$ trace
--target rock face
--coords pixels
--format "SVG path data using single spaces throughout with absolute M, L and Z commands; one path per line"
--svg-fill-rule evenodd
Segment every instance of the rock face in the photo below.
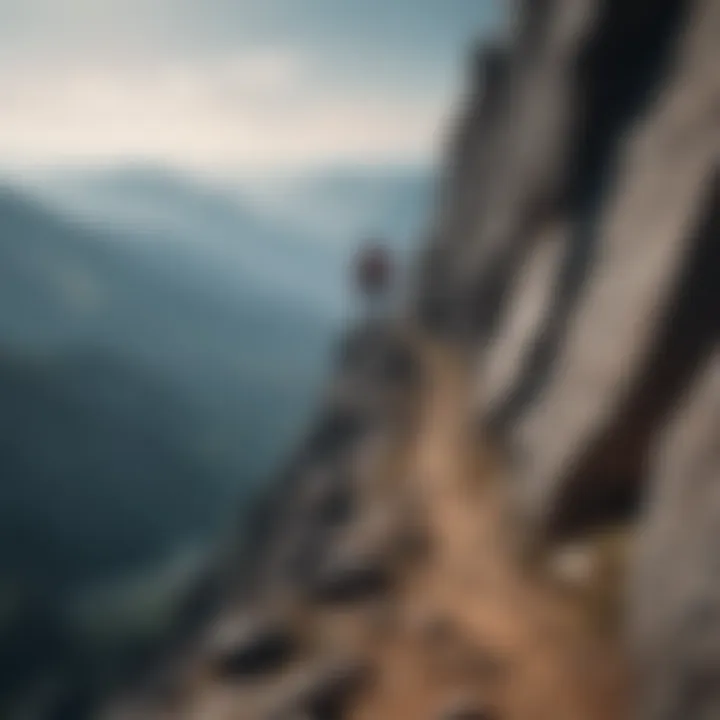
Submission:
M 643 532 L 640 536 L 630 577 L 631 628 L 638 655 L 637 662 L 641 675 L 640 697 L 649 717 L 659 720 L 720 717 L 720 585 L 718 581 L 720 564 L 720 353 L 716 350 L 681 405 L 675 420 L 661 439 L 655 463 L 654 483 L 649 493 L 643 515 Z
M 563 532 L 632 508 L 642 481 L 644 452 L 711 343 L 718 291 L 712 289 L 720 257 L 717 241 L 720 74 L 720 3 L 715 0 L 561 0 L 523 4 L 515 44 L 484 57 L 486 82 L 460 124 L 450 177 L 419 295 L 419 313 L 424 319 L 470 344 L 476 365 L 477 411 L 511 448 L 521 503 L 527 518 L 544 530 Z
M 219 676 L 236 680 L 266 674 L 284 666 L 292 659 L 294 639 L 291 629 L 284 627 L 282 621 L 274 622 L 270 619 L 258 617 L 242 618 L 239 622 L 216 628 L 206 650 L 209 662 Z
M 518 512 L 532 541 L 580 536 L 592 527 L 636 518 L 640 548 L 629 571 L 632 598 L 629 626 L 636 646 L 641 681 L 640 714 L 651 719 L 718 717 L 718 667 L 720 588 L 717 583 L 719 446 L 717 407 L 720 400 L 716 357 L 720 335 L 720 4 L 717 0 L 556 0 L 522 3 L 513 43 L 480 55 L 480 81 L 460 121 L 451 152 L 451 165 L 417 296 L 417 313 L 427 327 L 460 344 L 474 362 L 474 407 L 482 423 L 505 447 Z
M 552 589 L 528 579 L 513 560 L 494 483 L 491 456 L 475 445 L 463 363 L 431 340 L 390 321 L 385 326 L 353 330 L 338 358 L 337 375 L 314 425 L 247 540 L 245 555 L 217 565 L 222 582 L 210 583 L 212 600 L 193 605 L 197 620 L 179 644 L 129 688 L 102 708 L 98 717 L 116 720 L 276 720 L 295 718 L 318 720 L 384 720 L 453 717 L 527 719 L 540 707 L 551 707 L 556 720 L 616 720 L 624 704 L 614 669 L 621 666 L 612 649 L 577 612 L 577 607 Z
M 412 402 L 420 379 L 417 359 L 402 328 L 390 323 L 373 322 L 353 329 L 339 345 L 334 376 L 314 424 L 256 517 L 244 540 L 244 551 L 220 558 L 199 604 L 180 643 L 175 643 L 133 686 L 101 711 L 100 717 L 148 720 L 167 716 L 197 720 L 306 718 L 316 720 L 338 720 L 371 676 L 357 642 L 343 640 L 345 624 L 352 633 L 357 620 L 335 622 L 334 615 L 346 611 L 362 617 L 377 615 L 394 579 L 398 560 L 404 555 L 411 518 L 384 465 L 388 447 L 398 442 L 413 414 Z M 162 677 L 172 676 L 173 694 L 166 692 Z M 373 625 L 371 616 L 362 628 Z
M 516 26 L 509 42 L 478 51 L 473 63 L 472 89 L 454 131 L 434 224 L 421 261 L 409 318 L 352 329 L 343 345 L 317 421 L 258 516 L 244 555 L 218 573 L 212 615 L 256 618 L 215 661 L 192 639 L 183 657 L 185 697 L 171 717 L 194 719 L 492 717 L 529 720 L 541 713 L 557 718 L 671 720 L 720 717 L 720 494 L 720 0 L 524 0 L 517 3 Z M 554 558 L 571 594 L 520 564 L 509 524 L 537 544 L 582 539 Z M 629 566 L 602 558 L 586 537 L 619 522 L 639 537 Z M 637 684 L 637 712 L 632 716 L 616 675 L 629 639 Z M 625 594 L 629 599 L 622 638 L 588 622 L 588 615 L 614 618 Z M 166 717 L 167 709 L 141 703 L 140 718 Z M 593 597 L 577 587 L 605 583 Z M 250 674 L 261 675 L 257 689 L 245 682 Z M 607 597 L 611 612 L 599 607 L 597 597 Z

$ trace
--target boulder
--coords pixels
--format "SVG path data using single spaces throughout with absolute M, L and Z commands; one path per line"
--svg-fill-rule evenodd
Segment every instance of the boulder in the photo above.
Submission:
M 298 669 L 284 680 L 284 684 L 278 691 L 277 708 L 270 713 L 270 718 L 306 718 L 314 720 L 342 720 L 349 704 L 356 694 L 369 680 L 369 669 L 363 664 L 349 658 L 330 658 L 316 661 Z
M 292 629 L 279 619 L 262 617 L 250 614 L 239 618 L 232 618 L 216 623 L 206 641 L 204 654 L 215 675 L 222 679 L 227 679 L 236 681 L 278 671 L 286 665 L 294 655 L 297 645 Z
M 386 594 L 392 586 L 392 575 L 385 555 L 375 551 L 367 551 L 337 547 L 329 550 L 313 575 L 310 584 L 310 591 L 313 598 L 322 602 L 335 603 L 356 602 L 371 599 Z

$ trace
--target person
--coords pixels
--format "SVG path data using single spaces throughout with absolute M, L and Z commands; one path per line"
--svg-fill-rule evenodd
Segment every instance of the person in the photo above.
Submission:
M 356 287 L 364 301 L 367 314 L 371 316 L 380 314 L 387 310 L 387 305 L 393 278 L 393 270 L 391 257 L 387 248 L 381 243 L 377 241 L 371 241 L 361 248 L 355 260 L 354 277 Z

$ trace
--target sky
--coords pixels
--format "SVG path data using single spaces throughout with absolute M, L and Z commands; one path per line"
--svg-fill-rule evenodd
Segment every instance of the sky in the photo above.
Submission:
M 430 163 L 437 149 L 439 135 L 461 91 L 466 58 L 474 40 L 491 34 L 501 23 L 500 0 L 0 0 L 0 166 L 53 166 L 151 162 L 211 172 L 238 169 L 306 168 L 346 164 L 409 165 Z

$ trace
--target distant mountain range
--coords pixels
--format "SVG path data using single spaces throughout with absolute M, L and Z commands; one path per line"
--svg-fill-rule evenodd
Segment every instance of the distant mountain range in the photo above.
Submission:
M 0 356 L 0 459 L 3 480 L 0 492 L 0 565 L 4 574 L 32 586 L 66 587 L 86 578 L 143 564 L 151 554 L 169 553 L 179 537 L 206 535 L 218 524 L 218 476 L 223 468 L 215 468 L 203 457 L 201 444 L 202 424 L 177 396 L 167 392 L 162 382 L 134 371 L 104 353 L 83 353 L 37 359 Z
M 164 499 L 157 487 L 182 484 L 177 466 L 187 461 L 188 432 L 179 432 L 176 417 L 183 414 L 195 425 L 193 445 L 203 449 L 205 466 L 197 459 L 196 479 L 204 474 L 203 502 L 225 507 L 229 498 L 270 468 L 276 456 L 302 425 L 321 375 L 324 357 L 334 325 L 314 308 L 278 298 L 251 275 L 237 271 L 235 286 L 219 289 L 211 271 L 201 265 L 175 264 L 173 248 L 109 237 L 55 215 L 38 202 L 6 190 L 0 194 L 0 348 L 19 359 L 0 364 L 0 375 L 6 378 L 0 412 L 6 432 L 19 438 L 36 474 L 49 473 L 41 482 L 65 498 L 71 477 L 50 481 L 58 467 L 42 464 L 54 441 L 52 427 L 65 439 L 65 453 L 86 452 L 89 444 L 105 450 L 94 460 L 93 477 L 72 478 L 77 493 L 103 493 L 103 482 L 117 483 L 116 474 L 127 473 L 125 504 L 142 505 L 148 498 L 134 495 L 141 490 L 132 438 L 146 425 L 178 451 L 150 461 L 165 463 L 146 486 L 148 495 L 159 494 L 146 512 L 160 511 Z M 7 470 L 7 446 L 0 465 L 10 480 L 0 488 L 0 506 L 12 506 L 4 493 L 28 486 L 29 467 L 15 460 L 14 470 Z M 63 411 L 70 418 L 80 405 L 89 426 L 73 435 L 73 422 L 63 425 Z M 116 524 L 104 522 L 98 507 L 97 526 L 107 532 Z M 17 423 L 20 407 L 27 413 L 27 427 Z M 192 531 L 192 522 L 178 524 L 178 532 Z M 110 515 L 123 504 L 108 503 L 105 508 Z M 118 455 L 122 433 L 130 444 Z M 26 506 L 28 526 L 32 526 L 32 506 Z M 38 512 L 45 500 L 35 495 Z M 65 397 L 65 405 L 58 409 L 57 397 Z M 102 427 L 113 440 L 101 439 Z M 33 406 L 23 406 L 23 394 Z M 13 406 L 6 399 L 12 390 Z
M 85 676 L 89 667 L 112 668 L 125 653 L 141 647 L 159 618 L 170 615 L 177 578 L 149 569 L 206 542 L 237 516 L 246 500 L 273 471 L 303 429 L 321 387 L 328 350 L 350 307 L 346 279 L 348 257 L 364 234 L 381 233 L 404 253 L 421 220 L 430 186 L 422 176 L 341 171 L 328 175 L 263 183 L 212 183 L 154 168 L 135 167 L 93 171 L 64 171 L 0 187 L 0 714 L 16 692 L 33 697 L 42 678 Z M 109 584 L 111 601 L 98 602 L 95 587 L 141 573 L 135 584 Z M 76 618 L 65 618 L 63 608 L 77 608 Z
M 65 538 L 100 532 L 88 558 L 79 551 L 75 571 L 114 568 L 139 560 L 142 545 L 157 552 L 195 530 L 204 534 L 241 493 L 268 475 L 300 431 L 317 395 L 329 346 L 347 309 L 346 262 L 363 229 L 387 235 L 399 249 L 417 234 L 431 189 L 428 175 L 421 172 L 341 169 L 304 178 L 283 178 L 261 183 L 207 181 L 150 166 L 48 173 L 0 190 L 0 393 L 14 400 L 0 405 L 0 421 L 7 432 L 0 453 L 0 467 L 10 480 L 0 487 L 0 507 L 16 508 L 15 523 L 36 528 L 46 502 L 58 510 L 41 532 L 59 554 Z M 137 531 L 132 550 L 123 537 L 123 526 L 145 514 L 149 532 Z M 171 499 L 181 505 L 177 517 L 156 521 Z M 80 521 L 59 508 L 82 507 L 95 503 Z M 62 447 L 63 463 L 44 461 Z
M 273 178 L 263 183 L 248 181 L 243 185 L 249 195 L 264 202 L 265 207 L 293 221 L 327 242 L 336 244 L 346 252 L 369 235 L 378 236 L 403 255 L 417 246 L 432 207 L 434 186 L 433 174 L 429 168 L 372 168 L 340 167 L 293 178 Z
M 35 189 L 49 204 L 92 226 L 120 230 L 149 245 L 170 243 L 175 247 L 174 262 L 196 264 L 201 253 L 201 264 L 214 271 L 221 288 L 238 282 L 238 274 L 249 274 L 277 298 L 314 305 L 335 318 L 346 311 L 346 265 L 357 244 L 369 236 L 379 236 L 398 252 L 406 253 L 416 242 L 431 204 L 432 188 L 431 174 L 427 169 L 337 168 L 307 175 L 260 178 L 200 179 L 160 167 L 133 165 L 124 167 L 68 171 L 47 174 L 34 180 Z

